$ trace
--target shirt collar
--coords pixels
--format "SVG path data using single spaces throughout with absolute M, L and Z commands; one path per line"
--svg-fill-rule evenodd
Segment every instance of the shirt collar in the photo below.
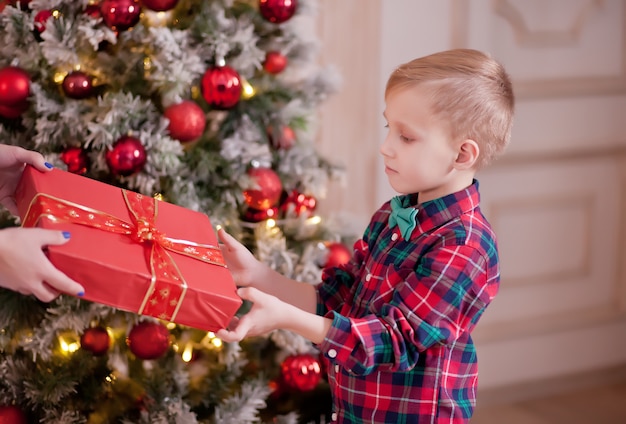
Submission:
M 464 189 L 454 193 L 416 205 L 419 200 L 416 193 L 398 196 L 399 201 L 403 207 L 411 207 L 411 205 L 419 211 L 415 216 L 420 232 L 424 232 L 442 225 L 447 222 L 471 211 L 478 207 L 480 202 L 479 185 L 478 181 L 474 179 L 471 185 Z

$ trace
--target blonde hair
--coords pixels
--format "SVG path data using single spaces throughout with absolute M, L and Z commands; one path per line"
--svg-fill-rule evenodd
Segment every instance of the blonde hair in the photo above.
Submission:
M 432 97 L 432 112 L 448 122 L 453 140 L 471 139 L 478 143 L 480 152 L 476 167 L 480 168 L 486 165 L 503 152 L 510 139 L 514 108 L 514 95 L 510 78 L 502 65 L 486 54 L 476 50 L 466 49 L 454 49 L 433 54 L 413 60 L 400 66 L 391 73 L 386 86 L 385 97 L 393 90 L 411 88 L 419 84 L 429 90 Z

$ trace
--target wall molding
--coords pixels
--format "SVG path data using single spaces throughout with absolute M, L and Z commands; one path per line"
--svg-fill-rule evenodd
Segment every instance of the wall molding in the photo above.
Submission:
M 593 308 L 570 310 L 566 312 L 555 314 L 546 314 L 532 318 L 526 318 L 522 320 L 500 321 L 496 323 L 479 323 L 473 333 L 473 338 L 477 344 L 482 344 L 524 338 L 533 337 L 566 331 L 570 331 L 593 327 L 618 321 L 626 321 L 626 312 L 622 309 L 620 298 L 614 298 L 613 300 Z
M 584 215 L 584 227 L 577 230 L 582 233 L 580 237 L 581 243 L 585 246 L 582 260 L 575 267 L 556 271 L 535 273 L 521 277 L 508 277 L 501 282 L 508 287 L 520 287 L 544 284 L 548 281 L 552 284 L 558 284 L 565 283 L 574 278 L 585 278 L 591 274 L 592 253 L 590 247 L 593 219 L 593 195 L 588 193 L 581 193 L 577 194 L 541 196 L 531 198 L 527 197 L 512 200 L 494 201 L 489 204 L 490 216 L 490 221 L 493 225 L 495 233 L 499 233 L 497 224 L 502 221 L 506 214 L 512 211 L 517 212 L 521 210 L 547 210 L 560 208 L 567 209 L 580 209 Z
M 568 27 L 561 30 L 532 30 L 524 15 L 517 5 L 508 0 L 494 0 L 493 7 L 494 12 L 508 21 L 514 32 L 516 40 L 519 45 L 530 47 L 566 47 L 574 45 L 578 42 L 586 22 L 595 9 L 602 6 L 605 2 L 602 0 L 588 0 L 580 5 Z M 575 7 L 576 5 L 569 1 L 567 7 Z
M 621 56 L 620 69 L 615 75 L 599 76 L 594 75 L 575 77 L 551 78 L 533 78 L 529 79 L 513 78 L 514 90 L 518 99 L 552 98 L 557 97 L 626 94 L 626 2 L 622 2 L 621 24 L 616 39 L 621 45 Z M 568 48 L 580 41 L 581 33 L 585 23 L 593 11 L 608 4 L 604 0 L 589 0 L 581 7 L 569 29 L 565 31 L 553 31 L 531 32 L 519 11 L 519 4 L 526 4 L 521 0 L 494 0 L 491 4 L 491 16 L 485 19 L 505 19 L 509 24 L 520 46 L 525 49 L 535 49 L 540 52 L 552 48 L 557 55 L 559 48 Z M 451 23 L 451 47 L 456 48 L 474 48 L 489 50 L 489 46 L 476 46 L 471 43 L 474 27 L 472 26 L 470 8 L 473 3 L 465 0 L 452 0 Z M 490 34 L 486 38 L 491 39 L 496 38 Z M 565 2 L 570 8 L 571 2 Z

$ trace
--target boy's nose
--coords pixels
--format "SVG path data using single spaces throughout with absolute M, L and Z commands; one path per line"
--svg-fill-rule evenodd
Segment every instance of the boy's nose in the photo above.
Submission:
M 388 137 L 386 137 L 383 141 L 380 146 L 379 151 L 382 155 L 387 157 L 392 156 L 392 151 L 390 146 L 388 142 Z

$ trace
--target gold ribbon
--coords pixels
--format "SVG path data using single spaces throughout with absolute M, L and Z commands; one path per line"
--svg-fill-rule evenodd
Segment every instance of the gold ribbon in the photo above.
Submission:
M 146 260 L 151 273 L 151 283 L 137 312 L 170 321 L 174 321 L 185 296 L 188 285 L 170 253 L 171 252 L 189 257 L 206 263 L 226 267 L 225 263 L 219 247 L 170 238 L 156 228 L 156 220 L 158 213 L 158 200 L 130 191 L 121 189 L 122 195 L 131 217 L 130 223 L 112 215 L 42 193 L 37 193 L 31 202 L 23 221 L 22 227 L 35 227 L 41 218 L 45 218 L 53 222 L 69 222 L 113 233 L 129 236 L 135 242 L 145 246 Z

